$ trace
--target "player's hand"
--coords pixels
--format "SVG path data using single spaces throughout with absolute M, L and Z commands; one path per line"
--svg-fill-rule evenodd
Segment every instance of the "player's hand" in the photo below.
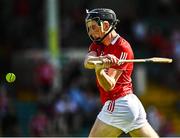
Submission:
M 99 69 L 101 67 L 102 68 L 108 68 L 112 66 L 117 64 L 119 59 L 115 56 L 111 54 L 108 54 L 104 56 L 100 56 L 99 59 L 100 60 L 104 63 L 101 65 L 96 65 L 99 66 Z
M 108 55 L 103 56 L 110 61 L 107 61 L 112 65 L 110 66 L 118 64 L 118 60 L 120 60 L 115 56 L 111 54 L 106 54 Z M 102 62 L 105 63 L 107 62 Z

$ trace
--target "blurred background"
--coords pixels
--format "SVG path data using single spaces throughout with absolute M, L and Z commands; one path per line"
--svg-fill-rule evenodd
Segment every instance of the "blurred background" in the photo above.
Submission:
M 93 70 L 86 70 L 83 66 L 83 59 L 91 42 L 86 32 L 84 21 L 86 15 L 85 10 L 100 7 L 110 8 L 115 11 L 120 22 L 117 27 L 117 32 L 123 37 L 129 41 L 135 53 L 135 58 L 143 58 L 156 56 L 174 58 L 173 64 L 139 64 L 135 64 L 135 68 L 133 75 L 134 92 L 141 100 L 146 110 L 148 119 L 151 124 L 161 137 L 180 136 L 180 0 L 157 0 L 155 1 L 147 0 L 77 0 L 0 0 L 0 136 L 87 136 L 96 117 L 102 106 L 98 98 L 99 94 L 95 82 L 95 75 Z M 16 74 L 17 80 L 13 83 L 8 83 L 4 80 L 7 72 L 12 72 Z

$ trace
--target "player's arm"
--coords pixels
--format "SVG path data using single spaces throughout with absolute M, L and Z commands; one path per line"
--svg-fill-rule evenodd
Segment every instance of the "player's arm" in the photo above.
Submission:
M 84 63 L 84 67 L 88 69 L 95 69 L 96 67 L 96 65 L 89 61 L 100 61 L 104 63 L 100 66 L 103 68 L 109 67 L 113 65 L 118 63 L 118 58 L 113 55 L 109 54 L 104 56 L 97 56 L 96 52 L 94 51 L 92 51 L 88 53 L 85 58 Z
M 120 70 L 115 69 L 111 68 L 109 68 L 112 64 L 116 64 L 118 61 L 117 57 L 116 57 L 113 55 L 108 54 L 108 55 L 98 57 L 96 56 L 96 52 L 92 51 L 90 52 L 89 52 L 85 58 L 84 64 L 85 68 L 91 69 L 95 69 L 96 75 L 99 82 L 102 88 L 103 88 L 107 91 L 108 91 L 112 90 L 115 86 L 116 83 L 118 79 L 122 73 L 122 71 Z M 97 60 L 95 61 L 99 60 L 101 61 L 105 64 L 101 65 L 96 65 L 89 63 L 89 61 L 93 61 Z
M 97 64 L 95 68 L 96 75 L 99 82 L 99 83 L 104 90 L 108 92 L 108 91 L 112 90 L 115 86 L 117 82 L 117 81 L 121 75 L 123 71 L 124 70 L 114 69 L 116 68 L 111 68 L 112 65 L 116 65 L 117 64 L 119 59 L 116 56 L 109 54 L 105 56 L 107 58 L 103 58 L 103 66 Z
M 113 68 L 105 69 L 100 68 L 102 67 L 96 67 L 95 70 L 98 81 L 100 85 L 104 90 L 108 92 L 108 91 L 112 90 L 115 86 L 117 81 L 121 75 L 123 71 L 122 70 L 118 70 Z
M 95 51 L 92 51 L 88 53 L 85 58 L 84 63 L 84 67 L 88 69 L 94 69 L 95 67 L 95 65 L 91 63 L 88 62 L 91 61 L 95 61 L 100 60 L 100 57 L 98 57 Z

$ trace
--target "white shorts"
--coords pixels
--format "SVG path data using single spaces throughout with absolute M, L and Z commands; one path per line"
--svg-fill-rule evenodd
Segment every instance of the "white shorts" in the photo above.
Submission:
M 147 121 L 146 117 L 146 113 L 140 101 L 135 94 L 129 94 L 127 95 L 119 98 L 114 101 L 108 100 L 104 105 L 101 111 L 98 115 L 97 117 L 102 121 L 107 124 L 115 127 L 120 129 L 126 133 L 127 133 L 135 129 L 141 128 Z

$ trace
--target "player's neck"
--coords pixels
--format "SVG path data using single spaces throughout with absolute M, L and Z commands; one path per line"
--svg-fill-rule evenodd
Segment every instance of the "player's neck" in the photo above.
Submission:
M 117 35 L 118 35 L 114 29 L 113 31 L 106 36 L 102 43 L 106 46 L 110 45 L 110 44 L 114 39 L 114 37 L 115 39 Z

